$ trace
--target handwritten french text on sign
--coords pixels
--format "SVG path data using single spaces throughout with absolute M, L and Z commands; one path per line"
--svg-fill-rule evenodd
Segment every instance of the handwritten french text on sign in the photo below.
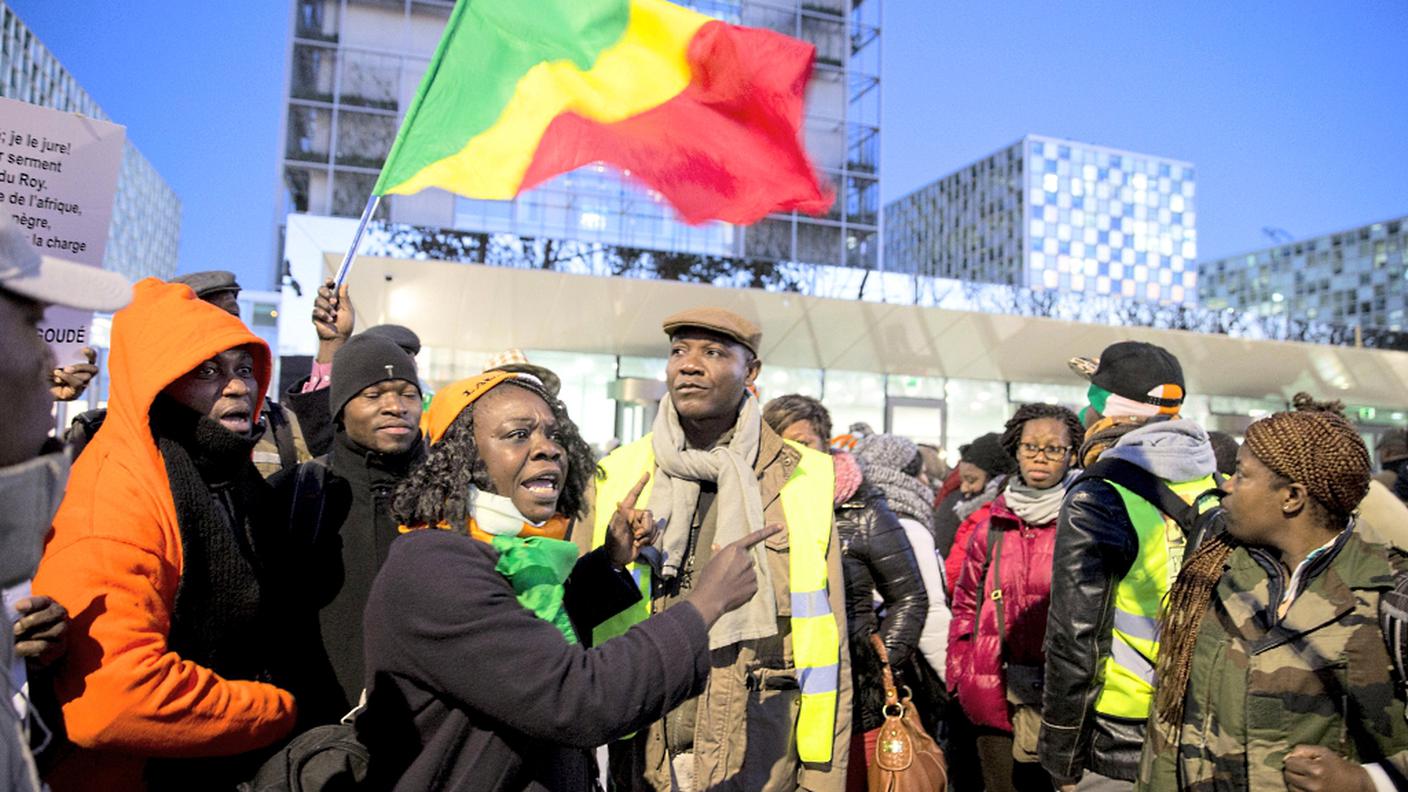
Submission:
M 42 255 L 66 259 L 96 267 L 102 266 L 125 137 L 123 126 L 0 97 L 0 202 Z M 46 313 L 39 333 L 52 346 L 60 365 L 81 360 L 78 350 L 91 343 L 91 313 L 53 306 Z

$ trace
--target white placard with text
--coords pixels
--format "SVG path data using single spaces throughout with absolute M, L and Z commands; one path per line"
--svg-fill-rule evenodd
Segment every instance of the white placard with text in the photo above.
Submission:
M 125 139 L 124 126 L 0 97 L 0 204 L 32 241 L 39 253 L 96 267 L 102 266 Z M 52 306 L 46 313 L 39 332 L 52 347 L 60 365 L 80 360 L 79 349 L 91 343 L 91 313 Z

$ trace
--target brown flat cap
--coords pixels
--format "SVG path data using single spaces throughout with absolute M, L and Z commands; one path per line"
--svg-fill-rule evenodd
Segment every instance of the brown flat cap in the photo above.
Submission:
M 758 326 L 744 318 L 726 309 L 715 307 L 700 307 L 685 310 L 666 318 L 663 323 L 663 329 L 667 336 L 673 337 L 678 330 L 691 327 L 709 330 L 727 337 L 745 346 L 757 357 L 762 335 Z

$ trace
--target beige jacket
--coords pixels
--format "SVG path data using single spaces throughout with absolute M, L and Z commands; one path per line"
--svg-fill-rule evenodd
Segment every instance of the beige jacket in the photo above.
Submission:
M 1368 493 L 1360 503 L 1358 519 L 1366 539 L 1390 545 L 1399 549 L 1408 551 L 1408 507 L 1387 487 L 1377 479 L 1371 479 Z
M 291 439 L 296 458 L 295 464 L 311 460 L 313 456 L 307 446 L 298 419 L 294 413 L 276 402 L 265 400 L 266 416 L 261 419 L 261 423 L 265 426 L 265 430 L 253 450 L 252 459 L 261 476 L 267 479 L 284 468 L 278 443 L 278 435 L 286 435 Z
M 841 638 L 838 704 L 832 762 L 826 765 L 803 765 L 796 754 L 795 736 L 800 697 L 791 656 L 788 530 L 767 540 L 780 631 L 775 637 L 732 645 L 712 652 L 712 672 L 699 699 L 694 738 L 695 790 L 737 790 L 741 792 L 778 792 L 796 790 L 840 792 L 844 789 L 851 723 L 852 695 L 840 550 L 833 524 L 828 552 L 828 598 Z M 671 791 L 671 765 L 666 749 L 663 720 L 628 740 L 611 745 L 611 774 L 618 789 Z M 801 457 L 764 423 L 761 430 L 759 458 L 756 466 L 766 524 L 787 523 L 779 496 Z M 577 523 L 572 537 L 584 551 L 590 549 L 594 517 L 591 513 Z M 653 602 L 653 610 L 663 607 L 663 598 Z

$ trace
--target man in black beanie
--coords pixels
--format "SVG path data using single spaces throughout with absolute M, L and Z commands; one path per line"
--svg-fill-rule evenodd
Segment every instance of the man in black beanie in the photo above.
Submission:
M 333 722 L 358 702 L 363 684 L 362 615 L 371 584 L 399 530 L 390 510 L 394 488 L 426 454 L 419 428 L 422 401 L 414 359 L 399 344 L 380 334 L 362 333 L 353 337 L 336 352 L 330 386 L 325 390 L 335 432 L 330 452 L 271 480 L 287 513 L 291 532 L 308 554 L 303 572 L 307 604 L 315 608 L 327 660 L 326 671 L 336 679 L 341 694 L 305 723 Z
M 319 288 L 311 317 L 319 342 L 309 375 L 296 381 L 285 390 L 281 400 L 299 419 L 309 448 L 314 455 L 326 454 L 332 447 L 334 433 L 333 416 L 328 393 L 336 353 L 351 339 L 355 323 L 355 314 L 346 283 L 337 289 L 330 279 Z M 361 333 L 381 336 L 393 341 L 413 358 L 420 353 L 421 343 L 417 333 L 402 325 L 384 324 L 365 329 Z

